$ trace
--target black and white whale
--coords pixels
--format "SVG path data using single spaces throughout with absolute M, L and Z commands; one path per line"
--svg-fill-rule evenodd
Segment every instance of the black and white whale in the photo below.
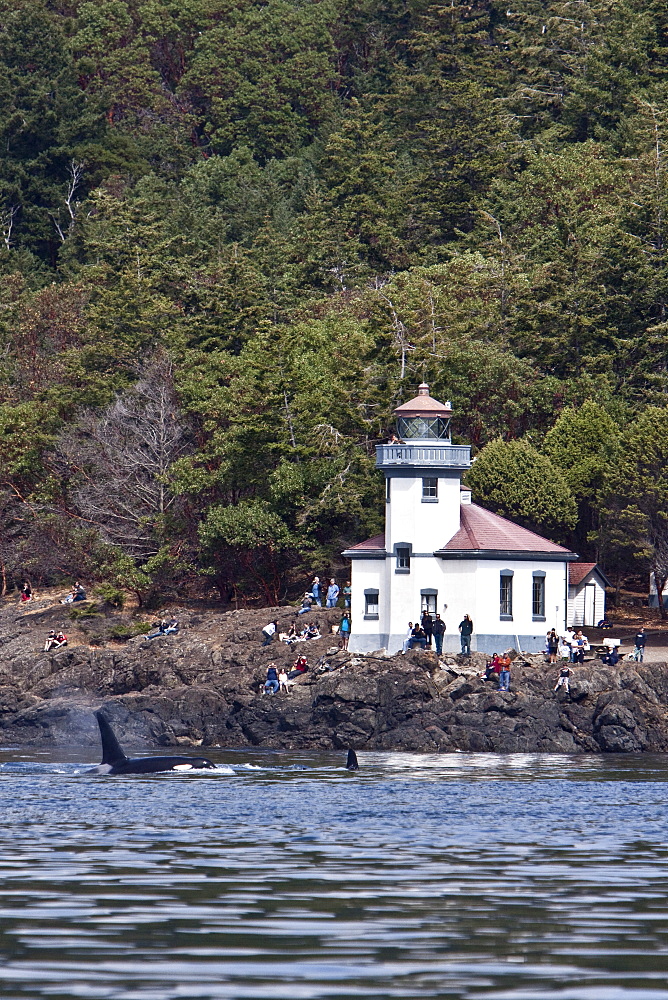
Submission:
M 353 749 L 349 749 L 348 751 L 346 767 L 349 770 L 358 770 L 359 766 L 356 754 Z
M 215 765 L 206 758 L 182 756 L 162 756 L 139 758 L 128 758 L 121 748 L 109 723 L 103 714 L 99 711 L 95 713 L 99 725 L 102 747 L 102 759 L 101 764 L 87 773 L 108 774 L 112 775 L 123 774 L 141 774 L 198 769 L 215 769 Z

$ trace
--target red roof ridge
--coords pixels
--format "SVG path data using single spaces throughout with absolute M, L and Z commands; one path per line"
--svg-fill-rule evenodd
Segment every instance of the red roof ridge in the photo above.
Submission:
M 569 566 L 569 583 L 573 585 L 577 585 L 583 581 L 597 566 L 597 562 L 579 562 Z

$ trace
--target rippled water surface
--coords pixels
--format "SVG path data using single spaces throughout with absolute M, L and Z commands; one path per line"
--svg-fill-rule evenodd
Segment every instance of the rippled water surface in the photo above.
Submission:
M 0 993 L 3 998 L 151 1000 L 370 998 L 487 998 L 491 1000 L 668 1000 L 668 759 L 662 756 L 590 757 L 468 755 L 360 754 L 360 772 L 346 772 L 342 755 L 211 751 L 217 772 L 106 777 L 82 773 L 87 752 L 63 754 L 2 748 L 0 755 Z

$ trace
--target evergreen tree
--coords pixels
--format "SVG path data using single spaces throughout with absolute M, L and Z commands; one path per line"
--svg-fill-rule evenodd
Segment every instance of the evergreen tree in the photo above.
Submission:
M 556 540 L 563 541 L 569 531 L 576 524 L 577 510 L 575 500 L 560 470 L 524 440 L 508 442 L 497 439 L 486 446 L 477 457 L 466 477 L 467 485 L 472 489 L 475 501 L 510 519 L 518 521 L 530 529 L 551 535 Z

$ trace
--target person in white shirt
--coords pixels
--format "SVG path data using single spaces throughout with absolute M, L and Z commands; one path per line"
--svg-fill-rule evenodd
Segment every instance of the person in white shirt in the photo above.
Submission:
M 569 653 L 569 659 L 572 663 L 572 655 L 573 643 L 575 636 L 575 634 L 572 628 L 568 628 L 564 633 L 563 638 L 563 643 L 568 647 Z
M 264 638 L 263 646 L 270 644 L 277 632 L 278 621 L 273 621 L 266 625 L 262 630 Z
M 409 621 L 406 639 L 404 640 L 403 645 L 402 652 L 405 653 L 409 650 L 409 644 L 412 637 L 413 623 Z

